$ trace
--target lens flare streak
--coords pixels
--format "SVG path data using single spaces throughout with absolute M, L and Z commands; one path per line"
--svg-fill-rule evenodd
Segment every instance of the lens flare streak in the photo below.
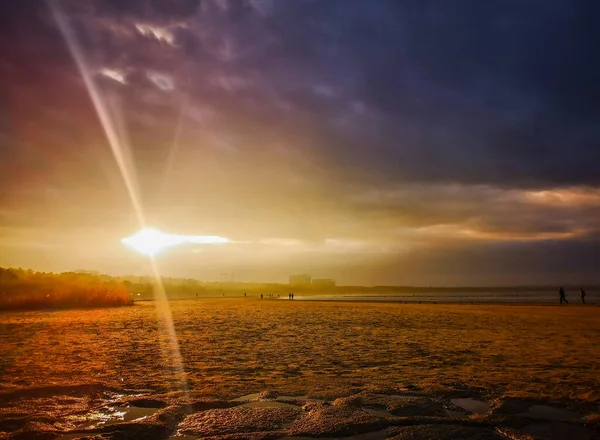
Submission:
M 121 141 L 115 122 L 111 116 L 107 105 L 94 81 L 91 71 L 88 66 L 82 49 L 76 38 L 67 18 L 56 1 L 48 0 L 49 6 L 59 29 L 82 77 L 87 90 L 105 133 L 112 152 L 122 177 L 140 227 L 145 228 L 145 217 L 137 189 L 134 168 L 125 149 L 126 144 Z M 150 253 L 149 258 L 150 267 L 155 280 L 154 292 L 159 320 L 162 324 L 160 328 L 164 333 L 166 343 L 160 345 L 165 365 L 172 365 L 180 389 L 187 393 L 188 388 L 185 376 L 181 354 L 169 304 L 157 264 Z

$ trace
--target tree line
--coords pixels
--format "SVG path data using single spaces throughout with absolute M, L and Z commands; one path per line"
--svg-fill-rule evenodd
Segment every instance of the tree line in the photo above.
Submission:
M 132 304 L 132 298 L 125 284 L 108 276 L 79 272 L 54 273 L 40 272 L 18 268 L 0 268 L 0 310 L 33 309 L 76 308 L 106 306 L 119 306 Z

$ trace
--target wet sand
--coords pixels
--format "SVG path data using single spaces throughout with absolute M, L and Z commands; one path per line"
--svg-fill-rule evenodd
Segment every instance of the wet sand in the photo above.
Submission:
M 174 301 L 171 306 L 183 364 L 183 376 L 178 371 L 153 302 L 140 303 L 131 308 L 46 312 L 0 313 L 0 438 L 82 438 L 172 438 L 312 438 L 317 437 L 366 439 L 389 438 L 598 438 L 600 401 L 599 358 L 600 308 L 535 306 L 345 303 L 229 299 Z

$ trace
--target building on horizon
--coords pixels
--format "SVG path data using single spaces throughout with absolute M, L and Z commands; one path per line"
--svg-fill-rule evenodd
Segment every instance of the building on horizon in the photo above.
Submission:
M 289 278 L 289 285 L 296 286 L 302 286 L 311 285 L 311 276 L 308 274 L 298 274 L 296 275 L 290 275 Z
M 316 287 L 335 287 L 336 283 L 334 279 L 312 279 L 312 285 Z

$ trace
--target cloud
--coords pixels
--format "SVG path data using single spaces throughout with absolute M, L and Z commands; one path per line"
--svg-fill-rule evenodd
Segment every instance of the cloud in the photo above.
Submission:
M 160 73 L 155 71 L 147 71 L 146 73 L 147 77 L 155 86 L 164 91 L 170 91 L 175 88 L 175 84 L 173 78 L 169 75 L 164 73 Z
M 102 68 L 99 73 L 104 76 L 109 78 L 122 84 L 126 84 L 127 83 L 126 76 L 125 72 L 115 69 L 106 68 Z
M 144 23 L 135 23 L 135 29 L 142 35 L 146 37 L 153 38 L 162 43 L 165 43 L 173 47 L 177 46 L 177 32 L 181 29 L 185 29 L 188 25 L 184 22 L 176 22 L 163 25 L 156 25 Z
M 428 185 L 420 184 L 395 188 L 357 191 L 348 198 L 348 204 L 358 217 L 365 216 L 375 219 L 389 218 L 391 227 L 396 225 L 405 231 L 413 229 L 418 232 L 435 233 L 439 238 L 456 237 L 511 241 L 516 240 L 563 239 L 586 235 L 598 229 L 593 219 L 600 213 L 600 201 L 596 189 L 571 187 L 548 190 L 544 194 L 563 195 L 559 203 L 551 196 L 540 197 L 537 192 L 485 186 L 445 185 Z
M 386 273 L 386 262 L 398 261 L 410 268 L 432 264 L 465 274 L 462 264 L 482 268 L 485 260 L 512 271 L 513 265 L 502 258 L 525 262 L 518 252 L 541 259 L 538 270 L 557 270 L 558 262 L 541 250 L 564 249 L 564 257 L 583 258 L 592 254 L 584 240 L 596 240 L 600 178 L 597 171 L 599 62 L 595 55 L 598 30 L 589 19 L 598 14 L 598 5 L 539 1 L 490 5 L 474 1 L 458 7 L 441 2 L 411 4 L 394 1 L 356 2 L 258 1 L 149 2 L 133 1 L 70 2 L 64 6 L 79 41 L 108 101 L 118 107 L 121 126 L 129 139 L 146 211 L 169 231 L 198 233 L 197 228 L 262 244 L 261 250 L 274 246 L 319 255 L 319 262 L 337 266 L 343 252 Z M 94 217 L 121 227 L 131 224 L 120 213 L 128 210 L 116 170 L 85 89 L 44 2 L 12 3 L 2 19 L 0 46 L 9 87 L 0 168 L 0 200 L 34 225 L 49 217 L 53 232 L 61 224 L 91 228 L 93 221 L 84 212 L 67 208 L 89 199 L 99 201 Z M 51 203 L 43 200 L 43 187 L 59 188 Z M 402 259 L 412 251 L 415 263 Z M 68 189 L 81 186 L 83 194 Z
M 463 15 L 440 3 L 429 9 L 383 1 L 375 5 L 354 5 L 350 8 L 333 1 L 317 7 L 299 2 L 269 7 L 278 20 L 268 21 L 239 2 L 212 3 L 184 16 L 176 12 L 137 10 L 151 25 L 140 25 L 146 34 L 181 41 L 181 50 L 175 59 L 170 49 L 143 48 L 155 59 L 164 57 L 172 65 L 174 82 L 182 73 L 179 67 L 186 65 L 186 76 L 218 72 L 196 83 L 194 93 L 227 111 L 234 105 L 256 124 L 263 122 L 249 114 L 257 99 L 268 125 L 281 124 L 282 107 L 294 111 L 293 120 L 284 121 L 288 126 L 312 125 L 327 158 L 349 168 L 359 163 L 390 179 L 543 187 L 547 185 L 598 184 L 596 173 L 586 165 L 594 156 L 594 139 L 599 136 L 584 90 L 570 75 L 583 77 L 588 91 L 598 87 L 587 79 L 596 67 L 592 60 L 586 70 L 565 70 L 561 64 L 551 71 L 540 67 L 556 61 L 558 54 L 537 51 L 536 41 L 569 41 L 580 48 L 575 55 L 558 43 L 558 51 L 576 62 L 587 46 L 587 28 L 574 32 L 582 18 L 574 7 L 550 4 L 501 6 L 492 14 L 489 7 L 472 7 Z M 588 118 L 567 119 L 567 110 L 577 107 L 576 95 L 591 112 Z M 553 76 L 557 88 L 566 90 L 563 96 L 541 86 Z M 456 29 L 464 27 L 466 33 L 478 33 L 478 37 L 460 41 Z M 563 149 L 574 148 L 580 153 L 563 160 Z M 218 89 L 236 94 L 232 101 L 218 94 Z M 518 44 L 534 32 L 537 40 Z M 356 26 L 365 31 L 359 36 L 350 30 Z M 515 62 L 499 63 L 513 53 Z M 324 105 L 322 99 L 338 97 L 336 101 Z M 208 85 L 218 86 L 206 93 Z M 563 98 L 571 95 L 569 106 Z

